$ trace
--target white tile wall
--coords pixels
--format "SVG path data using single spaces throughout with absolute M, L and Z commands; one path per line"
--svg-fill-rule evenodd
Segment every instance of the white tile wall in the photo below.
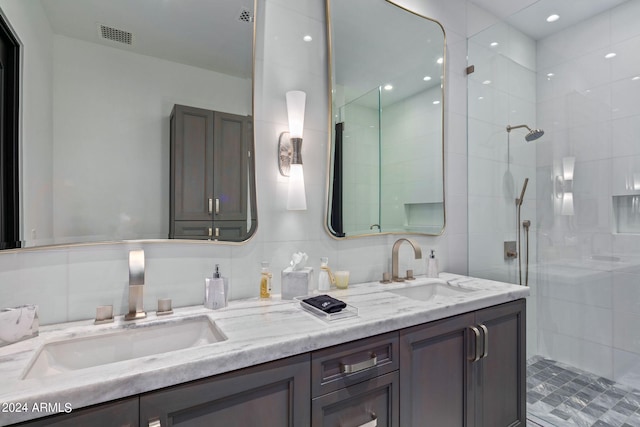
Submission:
M 318 269 L 320 256 L 329 256 L 331 267 L 351 270 L 353 282 L 379 279 L 382 272 L 389 269 L 391 246 L 395 238 L 386 236 L 337 242 L 324 232 L 325 183 L 328 103 L 327 98 L 324 2 L 320 0 L 267 0 L 259 4 L 264 10 L 264 20 L 258 34 L 256 69 L 255 118 L 258 211 L 259 221 L 257 234 L 247 244 L 240 246 L 218 246 L 193 243 L 155 243 L 92 245 L 70 248 L 38 249 L 0 254 L 0 306 L 34 303 L 41 305 L 41 323 L 46 324 L 69 320 L 93 318 L 97 304 L 114 304 L 118 313 L 124 311 L 127 294 L 127 254 L 129 249 L 144 248 L 147 259 L 146 309 L 154 309 L 156 297 L 171 297 L 175 306 L 201 303 L 204 276 L 211 274 L 214 263 L 220 263 L 223 273 L 231 277 L 231 298 L 257 296 L 260 260 L 270 261 L 276 280 L 279 271 L 287 265 L 291 253 L 302 250 L 308 253 L 313 267 Z M 443 236 L 415 238 L 425 250 L 433 248 L 439 256 L 441 269 L 458 273 L 467 272 L 466 227 L 461 218 L 466 210 L 466 76 L 466 1 L 406 0 L 401 3 L 442 22 L 447 32 L 448 84 L 446 99 L 446 197 L 455 201 L 446 208 L 457 210 Z M 308 208 L 305 212 L 288 212 L 284 207 L 285 182 L 278 177 L 275 150 L 278 135 L 286 126 L 285 91 L 299 89 L 308 92 L 303 151 Z M 403 255 L 403 269 L 410 265 L 417 274 L 426 272 L 426 264 L 410 261 Z M 25 103 L 37 101 L 39 93 L 25 93 Z M 305 45 L 300 41 L 302 34 L 312 33 L 313 42 Z M 25 117 L 23 124 L 29 129 L 29 118 Z M 275 290 L 279 290 L 279 279 L 274 281 Z

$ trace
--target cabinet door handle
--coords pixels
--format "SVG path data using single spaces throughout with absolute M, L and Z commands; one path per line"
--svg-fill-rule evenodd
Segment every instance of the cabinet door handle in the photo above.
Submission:
M 220 212 L 220 200 L 221 199 L 217 198 L 215 200 L 215 213 L 217 216 Z
M 476 362 L 480 359 L 479 350 L 480 337 L 480 333 L 479 329 L 474 326 L 470 326 L 469 328 L 473 333 L 475 338 L 474 343 L 474 350 L 473 355 L 469 356 L 468 359 L 472 362 Z
M 208 237 L 211 238 L 213 234 L 213 230 L 212 227 L 209 227 L 208 230 Z
M 213 212 L 213 200 L 214 199 L 210 198 L 208 200 L 208 213 L 211 215 Z
M 489 338 L 489 333 L 488 329 L 483 323 L 478 326 L 482 329 L 484 337 L 483 344 L 483 353 L 481 357 L 482 358 L 484 358 L 488 356 Z
M 377 427 L 377 417 L 375 413 L 370 413 L 372 420 L 358 426 L 356 427 Z
M 217 239 L 220 235 L 220 230 L 217 226 L 215 229 L 215 236 Z
M 340 363 L 340 372 L 348 374 L 357 372 L 373 367 L 377 365 L 377 357 L 375 353 L 371 353 L 370 359 L 358 363 L 352 364 L 346 364 Z
M 148 426 L 149 427 L 162 427 L 161 423 L 159 419 L 160 418 L 151 418 L 153 419 L 149 419 Z

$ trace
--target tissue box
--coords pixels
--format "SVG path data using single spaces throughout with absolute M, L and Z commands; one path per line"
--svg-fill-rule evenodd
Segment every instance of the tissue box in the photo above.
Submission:
M 304 296 L 310 294 L 312 288 L 313 268 L 309 267 L 306 267 L 300 270 L 293 270 L 290 266 L 282 271 L 281 276 L 281 295 L 282 299 L 292 299 L 298 296 Z
M 35 305 L 25 305 L 19 307 L 0 309 L 0 347 L 30 338 L 38 336 L 39 326 L 39 322 L 37 312 L 38 307 Z

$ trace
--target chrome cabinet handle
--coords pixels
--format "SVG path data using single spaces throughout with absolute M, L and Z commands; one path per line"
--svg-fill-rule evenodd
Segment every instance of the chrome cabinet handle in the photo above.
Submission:
M 474 333 L 475 337 L 475 343 L 474 354 L 467 359 L 471 361 L 472 362 L 476 362 L 481 359 L 480 358 L 479 351 L 480 333 L 479 329 L 474 326 L 470 326 L 469 329 Z
M 221 199 L 217 198 L 215 200 L 215 213 L 217 216 L 220 212 L 220 200 Z
M 377 357 L 375 353 L 371 353 L 371 358 L 365 361 L 353 364 L 346 364 L 340 363 L 340 372 L 348 374 L 357 372 L 373 367 L 377 365 Z
M 214 199 L 210 198 L 208 200 L 208 213 L 211 215 L 213 212 L 213 200 Z
M 159 419 L 160 418 L 151 418 L 153 419 L 149 419 L 148 426 L 149 427 L 162 427 L 161 423 Z
M 212 237 L 213 233 L 213 231 L 212 227 L 209 227 L 208 230 L 208 237 Z
M 220 235 L 220 230 L 217 226 L 215 229 L 215 236 L 217 239 Z
M 481 357 L 479 358 L 484 358 L 488 356 L 489 338 L 489 333 L 488 329 L 483 323 L 478 326 L 482 329 L 484 337 L 483 344 L 483 353 Z

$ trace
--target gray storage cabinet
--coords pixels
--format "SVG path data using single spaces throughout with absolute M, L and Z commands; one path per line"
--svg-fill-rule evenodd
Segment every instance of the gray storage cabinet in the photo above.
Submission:
M 255 226 L 255 196 L 253 174 L 254 170 L 252 147 L 253 133 L 251 117 L 243 116 L 180 105 L 175 105 L 172 111 L 170 121 L 171 170 L 170 177 L 170 227 L 169 238 L 236 241 L 245 240 Z

